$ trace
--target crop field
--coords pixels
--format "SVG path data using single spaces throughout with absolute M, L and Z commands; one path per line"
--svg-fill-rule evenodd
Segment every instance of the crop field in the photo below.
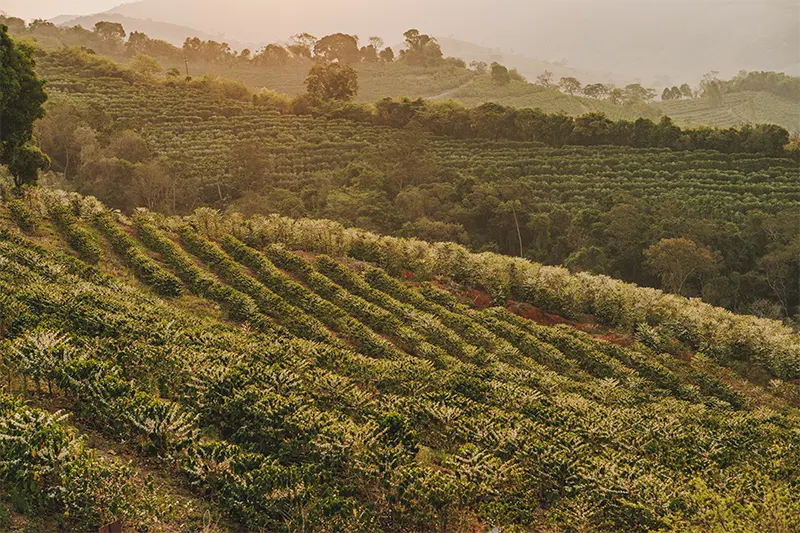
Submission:
M 717 526 L 720 512 L 739 530 L 793 531 L 800 523 L 798 396 L 790 380 L 800 377 L 797 336 L 776 322 L 735 315 L 700 303 L 612 281 L 488 254 L 474 255 L 459 247 L 383 238 L 323 221 L 226 217 L 205 208 L 186 218 L 168 218 L 140 210 L 130 221 L 89 198 L 38 190 L 0 207 L 0 329 L 4 365 L 12 387 L 40 400 L 57 398 L 78 421 L 169 471 L 196 497 L 210 498 L 224 519 L 215 526 L 282 531 L 472 531 L 494 527 L 565 531 L 588 527 L 597 531 L 708 530 Z M 96 485 L 73 493 L 75 467 L 113 481 L 111 513 L 145 529 L 180 515 L 166 490 L 160 499 L 137 492 L 131 467 L 95 459 L 66 418 L 4 399 L 0 411 L 0 448 L 17 462 L 0 464 L 0 477 L 32 505 L 43 505 L 69 526 L 98 525 L 109 513 Z M 32 433 L 41 439 L 7 440 Z
M 677 122 L 688 125 L 703 125 L 715 127 L 727 127 L 749 123 L 770 123 L 777 124 L 795 133 L 800 132 L 800 107 L 797 102 L 790 99 L 765 92 L 738 92 L 723 95 L 722 101 L 716 106 L 707 100 L 701 99 L 668 101 L 658 103 L 665 114 L 674 118 Z
M 800 198 L 798 167 L 789 160 L 763 157 L 756 154 L 723 154 L 707 151 L 674 152 L 666 149 L 641 149 L 622 147 L 580 147 L 548 148 L 535 143 L 479 140 L 456 140 L 434 136 L 428 140 L 429 149 L 443 166 L 488 180 L 523 180 L 528 186 L 524 191 L 525 201 L 546 212 L 559 205 L 573 212 L 583 208 L 609 208 L 621 194 L 641 198 L 648 204 L 671 202 L 691 213 L 701 213 L 723 219 L 737 219 L 744 211 L 758 209 L 772 214 L 798 206 Z M 188 172 L 202 180 L 198 195 L 206 201 L 220 201 L 230 175 L 231 149 L 237 145 L 253 143 L 266 161 L 270 185 L 298 191 L 314 183 L 317 178 L 359 160 L 365 152 L 391 142 L 396 130 L 343 120 L 279 114 L 274 110 L 222 95 L 211 95 L 204 91 L 133 85 L 117 79 L 93 79 L 67 82 L 55 76 L 50 87 L 69 98 L 104 110 L 118 128 L 130 128 L 141 132 L 155 154 L 183 163 Z

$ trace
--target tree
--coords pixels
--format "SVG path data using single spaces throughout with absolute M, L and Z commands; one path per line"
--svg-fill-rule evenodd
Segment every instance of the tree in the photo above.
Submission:
M 312 66 L 305 83 L 309 94 L 322 100 L 333 100 L 348 101 L 353 99 L 358 91 L 358 74 L 351 66 L 337 63 L 317 64 Z
M 509 84 L 511 80 L 508 70 L 506 67 L 494 61 L 491 66 L 491 72 L 492 80 L 498 85 L 504 86 Z
M 258 64 L 269 65 L 275 65 L 279 66 L 284 65 L 290 60 L 290 54 L 288 50 L 279 44 L 270 44 L 265 46 L 263 50 L 254 56 L 253 61 Z
M 692 278 L 715 273 L 718 269 L 720 260 L 717 254 L 705 247 L 697 245 L 694 241 L 684 238 L 671 238 L 662 240 L 644 250 L 645 265 L 648 269 L 659 277 L 663 290 L 685 296 L 687 282 Z
M 690 86 L 686 83 L 685 83 L 680 86 L 680 92 L 682 96 L 689 99 L 693 98 L 693 92 Z
M 137 53 L 131 60 L 128 67 L 134 72 L 147 79 L 151 79 L 162 72 L 163 68 L 157 59 L 142 53 Z
M 297 34 L 291 37 L 290 43 L 287 49 L 296 57 L 311 59 L 314 46 L 317 41 L 316 37 L 308 33 L 300 33 L 302 34 Z
M 0 24 L 0 163 L 8 166 L 17 186 L 35 182 L 38 176 L 38 171 L 49 167 L 49 159 L 32 143 L 34 121 L 45 116 L 43 105 L 47 98 L 44 88 L 44 81 L 40 80 L 34 70 L 33 50 L 28 46 L 15 43 L 8 34 L 6 26 Z
M 577 92 L 580 92 L 582 85 L 578 79 L 574 77 L 563 77 L 560 79 L 559 86 L 560 88 L 571 95 L 573 95 Z
M 410 29 L 404 33 L 406 49 L 401 51 L 400 58 L 412 65 L 427 66 L 435 65 L 442 60 L 443 54 L 440 46 L 434 38 L 428 35 L 422 34 L 416 29 Z
M 712 71 L 705 74 L 700 84 L 700 88 L 702 96 L 708 99 L 712 107 L 719 107 L 723 101 L 723 84 L 718 78 L 718 71 Z
M 361 61 L 369 63 L 374 63 L 379 61 L 379 58 L 377 50 L 372 44 L 363 47 L 360 49 Z
M 662 98 L 661 96 L 662 101 L 668 101 L 673 99 L 673 94 L 670 88 L 666 87 L 663 91 L 662 94 Z
M 545 88 L 549 89 L 554 87 L 552 81 L 553 73 L 546 70 L 536 78 L 537 84 Z
M 637 82 L 626 86 L 622 91 L 623 102 L 627 105 L 633 105 L 645 102 L 648 102 L 655 98 L 657 93 L 652 89 L 646 88 Z
M 588 97 L 593 98 L 601 99 L 608 96 L 612 88 L 612 86 L 600 83 L 586 85 L 583 89 L 583 94 Z
M 359 61 L 360 57 L 360 52 L 357 40 L 354 36 L 341 33 L 338 33 L 326 36 L 315 43 L 314 51 L 315 56 L 322 60 L 329 62 L 337 61 L 347 63 L 354 63 Z
M 381 38 L 377 36 L 373 36 L 368 38 L 369 45 L 373 47 L 376 51 L 380 50 L 384 45 L 384 40 Z
M 98 21 L 94 27 L 94 31 L 100 38 L 109 43 L 120 44 L 127 34 L 122 24 L 105 21 Z
M 27 184 L 32 184 L 37 181 L 39 171 L 47 169 L 50 164 L 50 159 L 33 144 L 27 143 L 11 151 L 8 157 L 5 161 L 13 177 L 17 187 Z
M 477 74 L 482 75 L 487 74 L 489 67 L 487 63 L 482 61 L 472 61 L 469 65 Z
M 381 61 L 386 63 L 390 63 L 394 61 L 395 57 L 394 51 L 390 46 L 380 52 L 379 56 Z

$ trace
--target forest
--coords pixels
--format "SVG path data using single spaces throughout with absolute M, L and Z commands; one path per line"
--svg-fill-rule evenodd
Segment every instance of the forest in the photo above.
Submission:
M 93 39 L 97 47 L 48 45 L 14 36 L 0 23 L 0 512 L 0 531 L 375 533 L 617 533 L 793 533 L 800 530 L 800 234 L 800 145 L 788 130 L 774 123 L 721 128 L 679 126 L 669 118 L 611 118 L 596 110 L 574 116 L 488 102 L 473 107 L 452 100 L 384 96 L 372 103 L 360 102 L 362 51 L 344 34 L 307 42 L 303 93 L 291 96 L 216 75 L 193 76 L 163 68 L 157 58 L 137 52 L 124 65 L 102 46 L 124 47 L 124 28 L 100 23 L 92 32 L 37 21 L 11 31 Z M 434 69 L 443 60 L 432 37 L 409 30 L 408 47 L 391 60 L 377 40 L 370 43 L 381 67 L 412 61 L 414 69 Z M 793 91 L 781 76 L 743 74 L 727 83 L 708 77 L 708 91 Z M 474 65 L 494 84 L 522 83 L 507 67 Z

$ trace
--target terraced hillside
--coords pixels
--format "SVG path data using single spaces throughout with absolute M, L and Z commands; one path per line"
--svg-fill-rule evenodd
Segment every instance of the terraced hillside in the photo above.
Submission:
M 800 132 L 800 103 L 791 99 L 761 91 L 762 92 L 739 92 L 722 95 L 721 102 L 714 104 L 708 99 L 697 99 L 660 102 L 659 106 L 665 114 L 686 125 L 703 125 L 715 127 L 729 127 L 749 123 L 768 123 L 777 124 L 795 133 Z
M 129 213 L 138 206 L 172 214 L 186 214 L 203 205 L 249 215 L 275 213 L 295 217 L 323 218 L 385 234 L 468 244 L 474 251 L 490 250 L 603 274 L 649 286 L 662 287 L 738 311 L 772 317 L 794 317 L 800 301 L 796 283 L 796 218 L 800 201 L 798 165 L 782 152 L 744 153 L 757 143 L 743 141 L 733 152 L 594 145 L 578 133 L 603 124 L 591 124 L 592 117 L 564 125 L 564 116 L 548 116 L 525 123 L 530 110 L 500 112 L 489 107 L 465 118 L 463 108 L 432 106 L 420 111 L 415 102 L 390 102 L 378 110 L 355 105 L 323 113 L 296 114 L 291 103 L 274 95 L 254 95 L 242 87 L 223 83 L 148 83 L 111 64 L 92 65 L 87 59 L 52 56 L 41 62 L 48 79 L 48 115 L 36 125 L 36 137 L 51 159 L 56 186 L 96 196 L 109 206 Z M 644 252 L 664 239 L 687 238 L 709 250 L 710 266 L 682 288 L 667 285 L 645 262 Z M 736 139 L 740 132 L 700 131 L 713 139 Z M 418 112 L 406 128 L 391 119 Z M 680 136 L 667 122 L 650 128 Z M 112 68 L 108 76 L 94 69 Z M 498 139 L 502 131 L 512 140 Z
M 49 517 L 44 529 L 93 527 L 120 517 L 130 527 L 157 529 L 181 523 L 195 498 L 211 502 L 206 523 L 222 513 L 215 529 L 281 531 L 486 531 L 497 525 L 504 531 L 795 531 L 800 525 L 800 391 L 800 340 L 779 323 L 731 313 L 656 291 L 493 254 L 475 255 L 458 246 L 381 237 L 324 221 L 225 216 L 204 208 L 187 218 L 168 218 L 139 210 L 130 221 L 89 198 L 35 189 L 0 206 L 0 328 L 6 394 L 0 404 L 0 474 L 17 524 L 25 513 Z M 96 457 L 67 425 L 73 423 L 94 432 L 171 479 L 171 483 L 136 484 L 136 467 Z M 33 409 L 11 399 L 9 390 L 41 406 Z M 47 413 L 56 405 L 73 414 L 72 420 Z M 169 505 L 179 492 L 184 504 Z
M 253 146 L 263 165 L 264 179 L 251 185 L 257 188 L 280 187 L 298 193 L 352 164 L 362 161 L 371 150 L 397 142 L 397 129 L 340 119 L 280 114 L 273 107 L 254 105 L 247 100 L 198 88 L 181 88 L 130 83 L 118 78 L 97 78 L 75 79 L 70 68 L 49 71 L 51 98 L 59 104 L 81 106 L 103 116 L 98 121 L 112 123 L 115 130 L 131 129 L 140 132 L 154 154 L 182 164 L 183 174 L 197 180 L 183 198 L 183 202 L 216 203 L 223 208 L 235 195 L 231 166 L 242 162 L 234 147 Z M 647 197 L 647 203 L 669 200 L 681 203 L 691 213 L 725 212 L 725 218 L 752 209 L 774 212 L 794 206 L 799 202 L 797 165 L 789 160 L 744 153 L 726 154 L 710 151 L 675 152 L 667 149 L 642 149 L 606 146 L 568 146 L 552 149 L 536 142 L 494 141 L 483 139 L 460 140 L 442 136 L 428 138 L 426 147 L 444 168 L 488 180 L 520 179 L 530 184 L 523 201 L 543 206 L 558 204 L 572 210 L 582 207 L 602 207 L 617 194 Z

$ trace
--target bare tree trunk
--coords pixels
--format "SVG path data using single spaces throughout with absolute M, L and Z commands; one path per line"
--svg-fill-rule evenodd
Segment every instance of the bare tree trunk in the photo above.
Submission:
M 520 228 L 515 208 L 512 202 L 512 212 L 514 219 L 516 227 L 517 234 L 519 242 L 520 256 L 522 258 L 524 258 L 523 251 L 523 245 Z

